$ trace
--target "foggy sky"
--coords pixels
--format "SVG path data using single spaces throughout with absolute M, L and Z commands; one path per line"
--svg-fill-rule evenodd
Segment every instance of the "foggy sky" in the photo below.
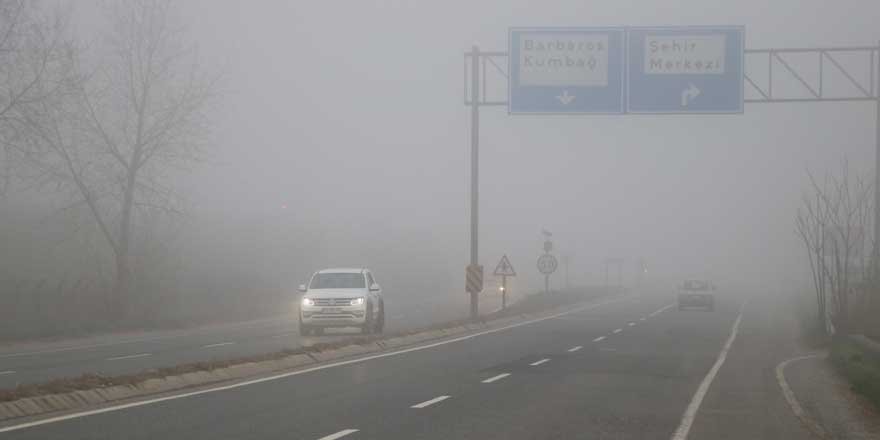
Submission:
M 313 257 L 307 267 L 290 268 L 292 282 L 323 266 L 356 265 L 381 266 L 380 279 L 395 278 L 394 268 L 425 278 L 449 277 L 451 286 L 463 286 L 463 269 L 468 259 L 469 203 L 469 110 L 462 103 L 462 53 L 475 44 L 486 50 L 506 50 L 508 26 L 746 25 L 746 48 L 771 48 L 878 44 L 880 3 L 873 1 L 780 0 L 770 1 L 446 1 L 242 1 L 191 0 L 180 6 L 207 65 L 223 69 L 225 95 L 214 126 L 215 158 L 185 180 L 202 237 L 233 248 L 239 243 L 261 243 L 275 251 L 261 257 L 283 272 L 285 256 L 301 252 Z M 653 273 L 766 283 L 807 281 L 803 250 L 794 231 L 794 214 L 806 185 L 807 168 L 819 174 L 846 158 L 863 173 L 871 172 L 874 155 L 874 103 L 747 104 L 743 115 L 691 116 L 510 116 L 503 107 L 481 109 L 481 262 L 490 268 L 507 252 L 527 286 L 540 286 L 534 263 L 541 250 L 541 228 L 553 231 L 559 253 L 573 254 L 572 278 L 579 282 L 601 283 L 601 260 L 607 256 L 645 257 Z M 78 13 L 86 22 L 92 9 L 84 7 Z

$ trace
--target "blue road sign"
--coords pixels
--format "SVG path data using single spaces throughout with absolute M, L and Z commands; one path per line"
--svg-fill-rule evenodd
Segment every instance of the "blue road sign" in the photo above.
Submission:
M 627 29 L 627 78 L 627 112 L 634 113 L 743 113 L 743 74 L 744 28 L 740 26 L 728 26 L 714 27 L 700 26 L 696 27 L 659 27 L 649 28 L 635 27 Z
M 623 93 L 624 75 L 624 47 L 625 33 L 623 28 L 511 28 L 509 34 L 509 113 L 622 113 L 624 109 Z

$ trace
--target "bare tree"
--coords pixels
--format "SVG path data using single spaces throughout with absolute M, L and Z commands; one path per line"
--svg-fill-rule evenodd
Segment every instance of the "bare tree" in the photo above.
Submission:
M 821 199 L 821 195 L 815 194 L 815 197 L 804 196 L 802 206 L 798 209 L 796 217 L 796 229 L 806 248 L 816 297 L 818 326 L 823 331 L 827 331 L 827 291 L 826 272 L 823 264 L 824 254 L 824 231 L 828 221 L 823 215 Z
M 66 37 L 66 26 L 69 15 L 68 11 L 59 9 L 48 10 L 36 1 L 18 0 L 0 0 L 0 166 L 0 195 L 10 186 L 16 171 L 13 158 L 16 154 L 15 147 L 21 137 L 21 111 L 23 107 L 46 100 L 50 95 L 59 91 L 68 80 L 68 71 L 70 42 Z
M 180 198 L 172 183 L 174 172 L 199 162 L 206 128 L 208 104 L 214 95 L 216 80 L 205 75 L 199 65 L 196 47 L 186 43 L 183 28 L 176 25 L 170 0 L 130 0 L 115 5 L 109 12 L 113 26 L 101 45 L 93 53 L 77 52 L 70 70 L 77 72 L 76 81 L 68 81 L 65 92 L 27 107 L 23 119 L 27 134 L 21 155 L 43 181 L 57 187 L 70 201 L 70 206 L 85 210 L 112 252 L 114 269 L 114 296 L 120 308 L 126 304 L 133 277 L 132 257 L 141 216 L 147 213 L 175 213 L 180 211 Z
M 867 232 L 872 213 L 873 188 L 867 179 L 858 176 L 852 177 L 848 163 L 844 162 L 838 175 L 829 174 L 821 185 L 810 173 L 811 194 L 805 197 L 796 219 L 796 227 L 807 248 L 817 299 L 820 320 L 825 324 L 826 317 L 830 317 L 830 330 L 835 333 L 846 334 L 850 331 L 850 297 L 859 289 L 865 290 L 871 279 L 871 271 L 868 262 L 869 236 Z M 827 296 L 826 289 L 832 294 Z

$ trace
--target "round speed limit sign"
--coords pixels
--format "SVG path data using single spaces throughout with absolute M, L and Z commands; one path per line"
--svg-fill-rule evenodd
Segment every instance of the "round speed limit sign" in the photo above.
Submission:
M 556 271 L 558 264 L 556 257 L 550 254 L 543 254 L 537 261 L 537 267 L 540 272 L 545 275 L 549 275 Z

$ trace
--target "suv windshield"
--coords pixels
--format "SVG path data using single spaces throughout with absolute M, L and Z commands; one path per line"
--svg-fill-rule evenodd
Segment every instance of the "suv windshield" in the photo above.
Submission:
M 334 289 L 357 288 L 365 288 L 365 279 L 363 274 L 359 273 L 318 273 L 313 277 L 309 289 Z
M 683 290 L 695 290 L 699 291 L 704 290 L 709 290 L 708 282 L 700 280 L 689 280 L 684 283 Z

